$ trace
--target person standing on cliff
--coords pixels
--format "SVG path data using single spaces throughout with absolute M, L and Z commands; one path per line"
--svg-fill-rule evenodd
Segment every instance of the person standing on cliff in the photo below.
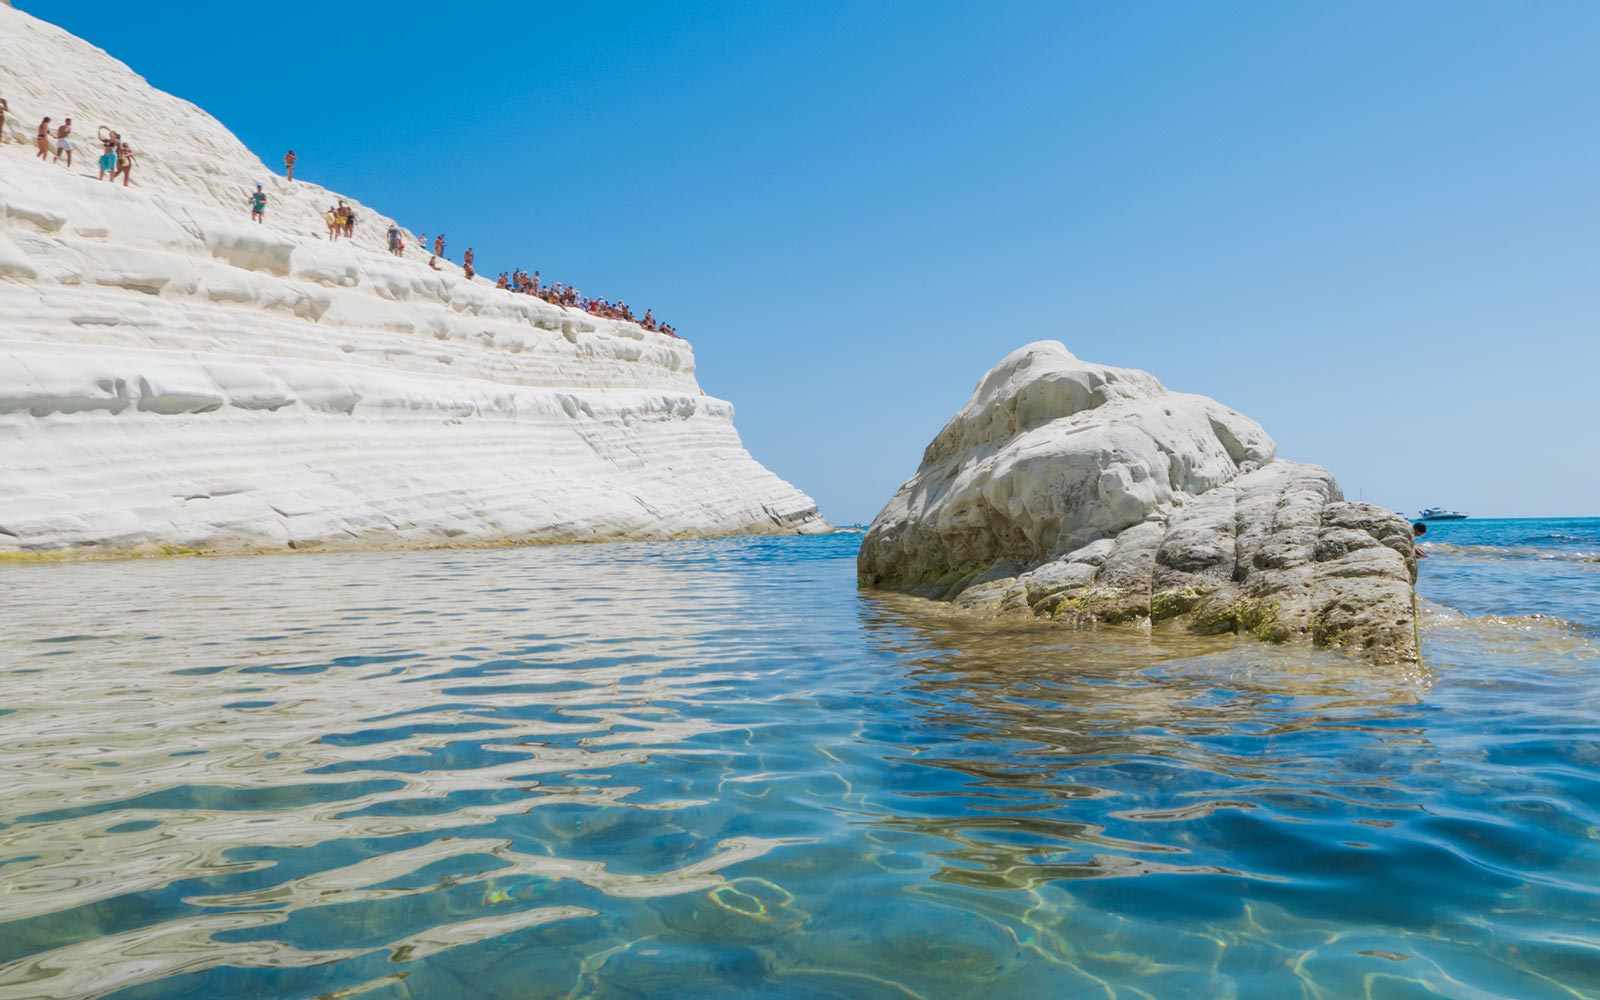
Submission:
M 285 155 L 284 160 L 287 180 L 291 182 L 294 180 L 294 168 L 297 158 L 296 154 L 293 150 L 289 150 Z
M 36 136 L 37 159 L 48 159 L 50 142 L 50 127 L 51 117 L 45 116 L 39 126 Z
M 8 109 L 8 105 L 4 98 L 0 98 L 0 143 L 5 142 L 5 137 L 4 128 L 6 116 Z
M 96 180 L 109 180 L 115 177 L 117 170 L 117 148 L 121 136 L 107 126 L 101 126 L 98 133 L 99 140 L 102 144 L 102 153 L 98 159 L 99 173 Z
M 118 144 L 117 155 L 117 171 L 110 179 L 113 184 L 117 175 L 122 175 L 124 186 L 127 187 L 131 178 L 131 170 L 135 163 L 135 158 L 128 143 L 122 142 Z
M 433 248 L 433 253 L 435 257 L 444 255 L 445 238 L 443 233 L 439 233 L 436 237 Z
M 470 247 L 464 252 L 464 267 L 471 267 L 474 261 L 474 250 Z
M 55 157 L 52 162 L 59 163 L 63 152 L 67 158 L 67 167 L 71 169 L 73 149 L 70 139 L 72 127 L 72 120 L 69 116 L 58 129 L 56 133 L 56 148 Z
M 392 223 L 387 232 L 388 248 L 390 253 L 396 256 L 400 256 L 401 252 L 400 248 L 401 242 L 400 232 L 397 225 Z
M 258 224 L 264 222 L 264 213 L 267 202 L 267 196 L 264 191 L 262 185 L 258 184 L 255 191 L 251 196 L 249 202 L 251 209 L 251 219 Z

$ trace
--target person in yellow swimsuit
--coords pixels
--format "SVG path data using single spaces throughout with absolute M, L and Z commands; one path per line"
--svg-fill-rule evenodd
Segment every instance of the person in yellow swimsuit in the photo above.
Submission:
M 117 158 L 117 173 L 113 174 L 111 179 L 113 183 L 117 174 L 122 175 L 124 186 L 127 187 L 131 178 L 131 170 L 135 163 L 135 158 L 128 143 L 123 142 L 118 145 Z

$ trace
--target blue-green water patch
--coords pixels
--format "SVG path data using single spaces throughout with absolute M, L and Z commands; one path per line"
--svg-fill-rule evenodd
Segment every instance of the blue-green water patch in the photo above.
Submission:
M 1592 522 L 1464 522 L 1433 530 L 1422 572 L 1424 670 L 1377 668 L 1312 650 L 1110 628 L 1090 633 L 965 618 L 909 599 L 857 592 L 853 536 L 230 560 L 5 567 L 21 581 L 0 628 L 0 699 L 6 706 L 0 829 L 0 995 L 140 998 L 705 997 L 1117 998 L 1600 997 L 1600 689 Z

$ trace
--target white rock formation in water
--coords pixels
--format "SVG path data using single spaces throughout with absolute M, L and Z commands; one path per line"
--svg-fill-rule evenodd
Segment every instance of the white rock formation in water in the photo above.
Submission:
M 217 121 L 185 101 L 155 90 L 125 66 L 71 34 L 7 6 L 0 6 L 0 93 L 9 103 L 0 158 L 0 553 L 90 547 L 115 551 L 176 545 L 210 551 L 353 545 L 426 545 L 827 530 L 812 500 L 758 464 L 740 445 L 731 405 L 698 390 L 692 348 L 684 341 L 502 291 L 444 261 L 435 272 L 408 230 L 405 259 L 386 252 L 388 218 L 354 199 L 356 238 L 330 244 L 321 213 L 342 196 L 300 179 L 292 184 L 269 170 Z M 137 153 L 131 187 L 97 181 L 98 125 L 115 128 Z M 34 158 L 33 136 L 42 116 L 73 119 L 76 151 L 71 169 Z M 269 195 L 265 226 L 251 223 L 245 200 L 259 182 Z
M 1056 341 L 1021 347 L 985 376 L 969 401 L 928 446 L 920 467 L 874 520 L 863 542 L 857 566 L 862 584 L 946 599 L 971 607 L 1027 612 L 1080 625 L 1141 621 L 1211 633 L 1240 632 L 1279 642 L 1304 636 L 1321 645 L 1356 649 L 1376 660 L 1416 659 L 1413 535 L 1404 517 L 1369 505 L 1347 502 L 1327 470 L 1275 458 L 1275 444 L 1256 422 L 1208 398 L 1169 391 L 1149 373 L 1081 362 Z

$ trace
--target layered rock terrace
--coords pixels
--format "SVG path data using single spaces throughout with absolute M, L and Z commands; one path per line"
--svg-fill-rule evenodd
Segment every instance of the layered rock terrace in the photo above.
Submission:
M 57 551 L 210 551 L 551 541 L 827 530 L 812 500 L 758 464 L 740 444 L 730 403 L 701 393 L 689 343 L 507 292 L 446 262 L 435 272 L 415 250 L 402 260 L 386 252 L 383 234 L 393 220 L 356 199 L 274 174 L 215 119 L 189 103 L 154 89 L 124 65 L 69 33 L 7 6 L 0 8 L 0 94 L 11 104 L 0 149 L 0 484 L 0 554 Z M 97 181 L 95 128 L 103 123 L 119 130 L 138 156 L 130 187 Z M 44 114 L 74 118 L 76 154 L 71 168 L 35 159 L 32 134 Z M 355 240 L 328 242 L 321 212 L 343 196 L 360 218 Z M 245 199 L 259 182 L 268 192 L 267 225 L 252 224 Z

